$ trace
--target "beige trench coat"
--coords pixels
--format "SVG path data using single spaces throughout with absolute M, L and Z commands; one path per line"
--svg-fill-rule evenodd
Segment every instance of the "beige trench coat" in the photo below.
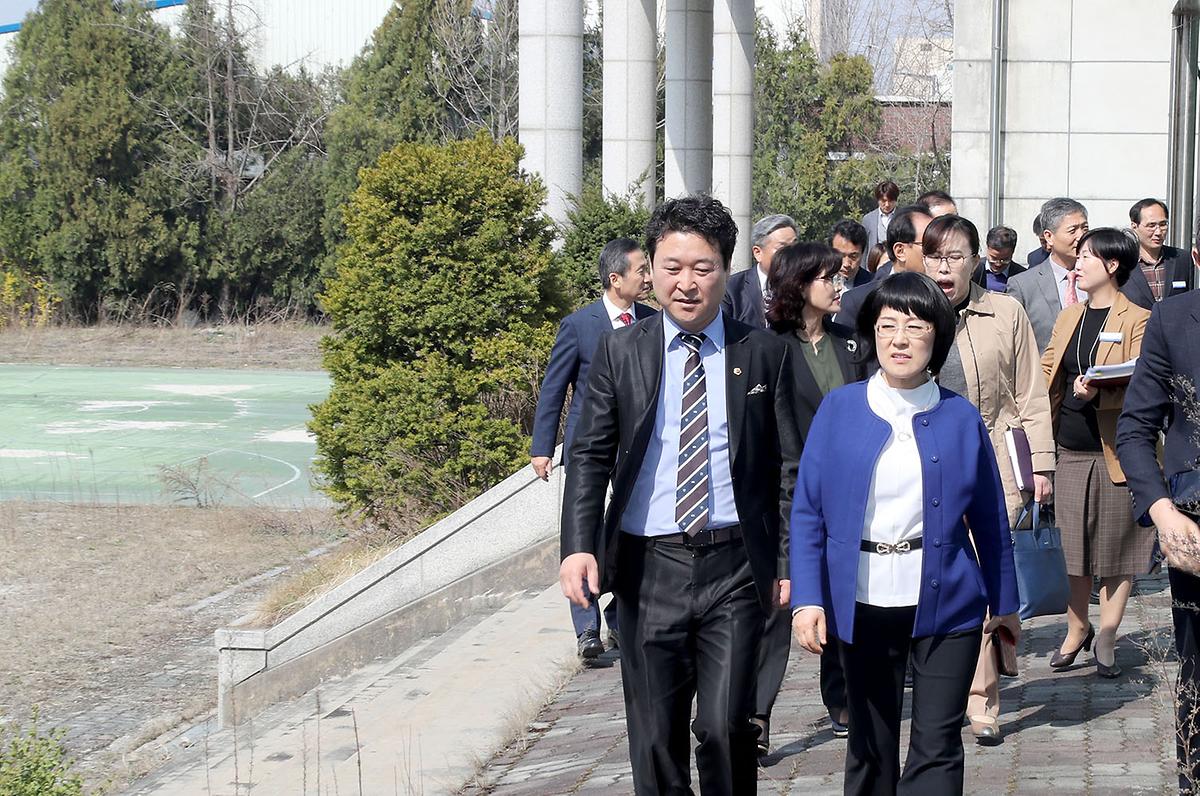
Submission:
M 1055 468 L 1055 449 L 1048 391 L 1032 326 L 1021 304 L 1010 296 L 989 292 L 972 282 L 968 302 L 955 339 L 969 392 L 968 399 L 978 408 L 989 431 L 1004 488 L 1010 524 L 1014 522 L 1031 494 L 1019 491 L 1004 436 L 1010 428 L 1023 428 L 1029 440 L 1034 473 L 1051 474 Z

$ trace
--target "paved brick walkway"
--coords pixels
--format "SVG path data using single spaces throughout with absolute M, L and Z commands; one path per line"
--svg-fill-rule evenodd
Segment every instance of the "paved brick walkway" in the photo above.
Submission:
M 1072 672 L 1054 673 L 1047 663 L 1066 629 L 1062 618 L 1043 618 L 1026 623 L 1021 642 L 1020 677 L 1001 681 L 1003 744 L 988 749 L 976 746 L 966 729 L 966 792 L 979 794 L 1046 793 L 1133 794 L 1174 792 L 1174 733 L 1171 689 L 1176 669 L 1170 653 L 1170 603 L 1165 574 L 1141 580 L 1124 622 L 1115 657 L 1126 674 L 1113 681 L 1098 679 L 1090 656 L 1084 654 Z M 618 661 L 605 667 L 581 670 L 515 744 L 496 755 L 464 793 L 512 796 L 602 792 L 615 795 L 632 793 Z M 817 659 L 794 647 L 789 671 L 775 708 L 772 742 L 778 746 L 765 760 L 760 776 L 760 794 L 840 794 L 845 742 L 833 737 L 819 696 Z M 1098 620 L 1098 608 L 1092 606 L 1093 623 Z

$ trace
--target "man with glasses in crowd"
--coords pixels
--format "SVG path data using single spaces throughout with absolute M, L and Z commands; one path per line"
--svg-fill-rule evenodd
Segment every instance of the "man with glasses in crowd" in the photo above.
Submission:
M 989 291 L 1003 293 L 1007 292 L 1009 278 L 1024 272 L 1027 268 L 1013 261 L 1017 240 L 1017 231 L 1005 226 L 995 226 L 986 235 L 986 261 L 980 263 L 972 277 L 972 281 Z
M 1154 198 L 1146 198 L 1134 203 L 1129 212 L 1131 227 L 1139 242 L 1139 268 L 1134 270 L 1121 290 L 1134 303 L 1146 309 L 1150 309 L 1166 297 L 1195 288 L 1195 271 L 1190 252 L 1165 244 L 1169 223 L 1169 212 L 1164 202 Z

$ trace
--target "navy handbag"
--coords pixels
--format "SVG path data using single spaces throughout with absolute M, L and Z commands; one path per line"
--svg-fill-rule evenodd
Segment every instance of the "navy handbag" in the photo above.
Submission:
M 1052 510 L 1031 501 L 1032 508 L 1026 504 L 1017 520 L 1012 533 L 1015 570 L 1020 600 L 1019 617 L 1024 620 L 1039 616 L 1064 614 L 1067 610 L 1070 592 L 1060 530 L 1054 526 Z

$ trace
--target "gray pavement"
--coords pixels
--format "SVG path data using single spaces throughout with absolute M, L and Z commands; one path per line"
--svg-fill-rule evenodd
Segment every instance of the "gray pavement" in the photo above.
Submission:
M 1003 744 L 990 748 L 977 747 L 966 728 L 966 792 L 982 794 L 1047 793 L 1116 794 L 1169 793 L 1175 788 L 1172 692 L 1176 669 L 1170 650 L 1170 603 L 1165 574 L 1142 580 L 1124 621 L 1115 659 L 1126 673 L 1114 681 L 1099 679 L 1089 654 L 1082 654 L 1073 670 L 1058 674 L 1047 665 L 1066 628 L 1062 618 L 1042 618 L 1026 623 L 1020 645 L 1020 676 L 1001 680 Z M 515 742 L 492 758 L 464 793 L 504 796 L 582 793 L 632 794 L 618 660 L 606 653 L 603 666 L 580 671 Z M 833 738 L 819 695 L 817 659 L 794 647 L 788 674 L 773 715 L 773 749 L 760 772 L 760 794 L 840 794 L 845 741 Z M 1092 606 L 1093 622 L 1098 621 L 1098 609 Z

